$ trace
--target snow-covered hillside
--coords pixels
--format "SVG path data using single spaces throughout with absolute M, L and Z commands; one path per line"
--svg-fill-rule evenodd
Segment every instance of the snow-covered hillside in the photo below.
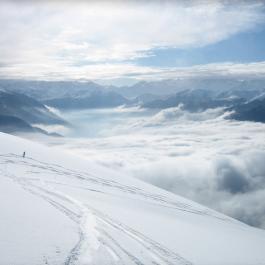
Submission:
M 29 141 L 5 134 L 0 133 L 0 205 L 1 209 L 0 230 L 0 265 L 75 264 L 79 265 L 92 264 L 102 265 L 107 264 L 137 264 L 224 265 L 260 265 L 265 264 L 265 231 L 254 228 L 195 203 L 135 179 L 125 176 L 71 154 L 66 154 L 58 149 L 45 147 Z M 22 152 L 26 150 L 26 157 L 22 158 Z

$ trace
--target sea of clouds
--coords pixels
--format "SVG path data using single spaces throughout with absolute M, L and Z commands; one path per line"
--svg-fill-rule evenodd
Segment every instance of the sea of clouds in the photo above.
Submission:
M 169 191 L 186 197 L 215 209 L 240 220 L 254 226 L 265 228 L 265 124 L 260 123 L 235 121 L 226 118 L 230 115 L 220 108 L 207 110 L 199 113 L 190 113 L 179 107 L 168 109 L 157 112 L 150 112 L 139 109 L 118 109 L 93 112 L 95 120 L 100 116 L 102 121 L 109 120 L 108 122 L 96 128 L 97 134 L 92 137 L 67 137 L 63 139 L 58 139 L 52 144 L 59 144 L 64 148 L 111 168 L 153 184 Z M 89 112 L 83 112 L 78 121 L 84 125 Z M 75 118 L 80 114 L 75 113 Z M 91 125 L 96 126 L 96 121 Z M 78 129 L 82 128 L 81 124 Z

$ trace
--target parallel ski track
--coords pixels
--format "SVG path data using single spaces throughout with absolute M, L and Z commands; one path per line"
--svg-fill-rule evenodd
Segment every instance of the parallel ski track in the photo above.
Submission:
M 19 183 L 25 189 L 37 196 L 41 197 L 67 216 L 77 224 L 79 228 L 79 240 L 72 250 L 65 262 L 64 265 L 74 265 L 79 264 L 79 257 L 82 253 L 82 249 L 86 239 L 86 232 L 81 225 L 85 220 L 88 214 L 92 214 L 96 218 L 97 224 L 96 228 L 100 236 L 98 240 L 112 252 L 119 259 L 113 264 L 130 265 L 128 264 L 146 265 L 147 258 L 150 260 L 148 264 L 159 265 L 157 264 L 174 265 L 192 265 L 192 263 L 185 258 L 143 234 L 95 209 L 88 205 L 78 201 L 58 191 L 51 186 L 52 184 L 61 185 L 67 185 L 67 183 L 62 183 L 59 181 L 46 181 L 43 183 L 37 175 L 46 173 L 78 179 L 86 183 L 92 183 L 97 186 L 98 184 L 98 189 L 92 189 L 79 185 L 75 187 L 89 190 L 91 192 L 100 192 L 100 186 L 110 187 L 110 191 L 114 189 L 121 191 L 121 192 L 139 196 L 150 202 L 181 211 L 190 212 L 196 214 L 210 216 L 225 221 L 232 221 L 228 218 L 224 218 L 210 211 L 194 209 L 191 205 L 167 199 L 166 197 L 156 194 L 147 192 L 139 188 L 122 184 L 115 181 L 97 177 L 89 173 L 68 169 L 59 165 L 42 162 L 31 158 L 22 159 L 21 157 L 14 154 L 8 154 L 4 155 L 0 155 L 0 164 L 14 164 L 31 169 L 26 172 L 29 177 L 23 177 L 15 175 L 7 170 L 1 170 L 4 175 Z M 132 251 L 126 249 L 126 245 L 122 245 L 114 236 L 118 233 L 123 240 L 129 240 L 143 255 L 136 256 Z
M 90 189 L 89 187 L 79 186 L 78 188 L 91 190 L 89 191 L 101 192 L 101 186 L 103 186 L 111 188 L 110 191 L 114 189 L 118 190 L 124 193 L 128 193 L 131 195 L 136 195 L 148 200 L 156 204 L 160 204 L 161 206 L 171 208 L 182 211 L 201 215 L 205 215 L 225 221 L 237 222 L 231 218 L 221 215 L 218 213 L 209 209 L 198 209 L 189 204 L 168 199 L 167 197 L 152 193 L 147 192 L 137 187 L 129 186 L 125 185 L 113 180 L 109 180 L 102 178 L 96 176 L 90 173 L 69 169 L 56 164 L 47 163 L 39 161 L 33 158 L 21 159 L 21 157 L 14 154 L 9 154 L 7 155 L 0 155 L 0 157 L 6 158 L 4 163 L 14 163 L 31 167 L 33 172 L 36 176 L 38 172 L 39 173 L 44 173 L 45 171 L 59 176 L 61 175 L 65 177 L 77 178 L 85 182 L 91 183 L 95 185 L 98 185 L 98 189 Z M 68 185 L 65 183 L 57 182 L 58 185 Z M 38 176 L 34 179 L 38 180 Z M 40 170 L 42 171 L 35 171 Z

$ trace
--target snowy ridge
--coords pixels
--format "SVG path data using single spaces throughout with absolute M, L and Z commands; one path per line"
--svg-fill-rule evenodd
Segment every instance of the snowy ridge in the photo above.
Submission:
M 0 134 L 1 145 L 0 164 L 0 175 L 17 183 L 28 192 L 41 199 L 60 212 L 75 225 L 78 240 L 72 240 L 72 248 L 60 261 L 56 261 L 51 252 L 47 254 L 51 259 L 43 260 L 43 264 L 74 264 L 78 265 L 89 264 L 150 264 L 189 265 L 193 264 L 210 265 L 240 264 L 244 265 L 265 264 L 264 248 L 265 244 L 265 232 L 248 226 L 233 219 L 190 201 L 147 184 L 94 164 L 75 156 L 62 153 L 58 150 L 46 147 L 8 135 Z M 24 160 L 19 154 L 25 150 L 27 154 Z M 69 233 L 69 229 L 65 226 L 65 234 Z M 33 264 L 29 256 L 27 264 Z M 11 264 L 20 264 L 18 259 L 17 263 Z

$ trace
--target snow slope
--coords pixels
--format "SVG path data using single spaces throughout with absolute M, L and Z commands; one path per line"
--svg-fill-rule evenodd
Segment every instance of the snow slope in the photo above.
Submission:
M 135 179 L 120 174 L 71 154 L 64 153 L 58 149 L 45 147 L 29 141 L 5 134 L 0 133 L 0 207 L 1 211 L 0 228 L 0 265 L 79 264 L 123 264 L 128 265 L 132 264 L 221 265 L 260 265 L 265 264 L 265 231 L 254 228 L 195 203 Z M 20 156 L 26 150 L 26 159 Z

